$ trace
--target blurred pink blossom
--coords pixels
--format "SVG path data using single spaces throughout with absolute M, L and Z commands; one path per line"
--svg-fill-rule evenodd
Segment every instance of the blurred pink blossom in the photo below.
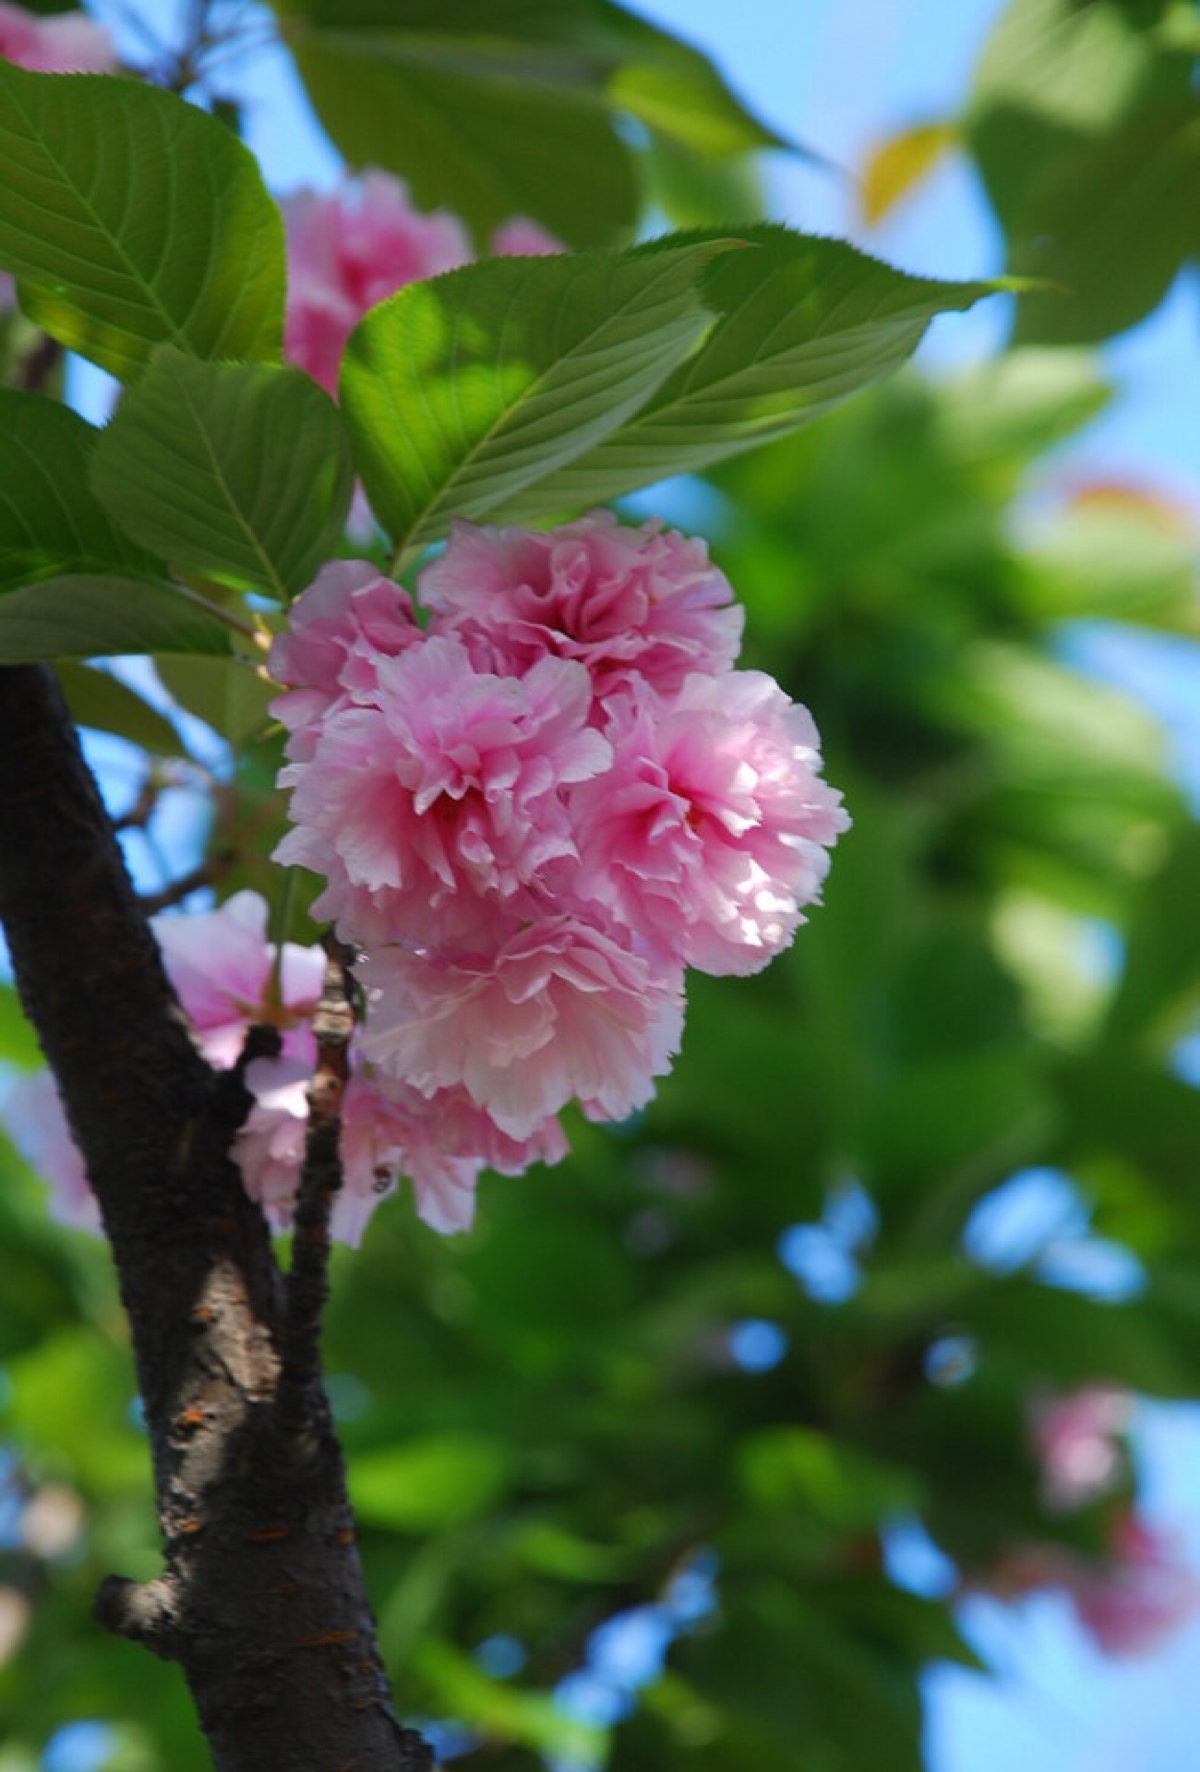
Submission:
M 547 654 L 585 663 L 599 695 L 609 694 L 619 683 L 641 680 L 665 696 L 677 692 L 690 672 L 717 674 L 733 666 L 740 644 L 744 616 L 725 577 L 709 560 L 706 543 L 653 522 L 636 527 L 621 525 L 613 512 L 601 509 L 573 523 L 543 532 L 455 523 L 444 553 L 421 573 L 420 601 L 438 613 L 443 625 L 471 635 L 519 673 Z
M 117 55 L 107 28 L 94 22 L 82 10 L 41 16 L 4 0 L 0 0 L 0 57 L 30 71 L 46 73 L 112 73 L 118 68 Z
M 494 230 L 489 242 L 489 251 L 492 256 L 547 256 L 564 252 L 563 244 L 536 222 L 525 216 L 517 214 Z
M 1042 1497 L 1047 1508 L 1058 1513 L 1073 1510 L 1113 1490 L 1127 1468 L 1121 1440 L 1129 1424 L 1133 1402 L 1128 1392 L 1117 1386 L 1093 1385 L 1064 1396 L 1036 1398 L 1030 1408 L 1030 1433 L 1042 1474 Z
M 424 214 L 413 206 L 405 182 L 379 169 L 370 169 L 327 196 L 304 190 L 282 204 L 288 239 L 289 287 L 285 335 L 285 353 L 331 394 L 336 394 L 340 363 L 348 337 L 367 310 L 409 284 L 470 263 L 476 257 L 465 224 L 446 209 Z M 562 250 L 560 244 L 529 218 L 516 216 L 496 230 L 490 246 L 495 255 L 541 256 Z
M 1103 1650 L 1112 1655 L 1144 1654 L 1194 1613 L 1200 1601 L 1200 1585 L 1194 1572 L 1182 1562 L 1178 1545 L 1167 1535 L 1129 1513 L 1120 1516 L 1112 1534 L 1112 1560 L 1107 1569 L 1097 1570 L 1083 1564 L 1066 1584 L 1081 1623 Z
M 1111 1526 L 1108 1556 L 1091 1559 L 1055 1543 L 1018 1546 L 1001 1561 L 992 1584 L 1001 1596 L 1009 1598 L 1046 1589 L 1065 1591 L 1080 1623 L 1102 1651 L 1113 1656 L 1139 1655 L 1153 1650 L 1162 1639 L 1192 1616 L 1200 1605 L 1200 1580 L 1184 1561 L 1174 1539 L 1127 1510 L 1116 1516 Z
M 87 1178 L 83 1158 L 72 1136 L 52 1072 L 46 1070 L 20 1076 L 9 1087 L 3 1096 L 3 1119 L 21 1155 L 49 1186 L 49 1206 L 54 1217 L 66 1225 L 98 1233 L 101 1228 L 99 1208 Z
M 213 911 L 196 913 L 166 913 L 151 919 L 168 974 L 193 1027 L 205 1057 L 218 1068 L 227 1068 L 237 1061 L 250 1023 L 268 1023 L 284 1030 L 306 1026 L 321 992 L 325 959 L 320 949 L 285 944 L 282 957 L 279 1002 L 271 1001 L 275 950 L 266 940 L 268 906 L 258 893 L 242 890 Z
M 341 357 L 351 331 L 369 308 L 406 285 L 469 262 L 473 254 L 464 224 L 446 210 L 424 215 L 413 207 L 403 181 L 373 169 L 327 197 L 303 191 L 282 204 L 288 238 L 289 286 L 285 335 L 285 353 L 330 393 L 335 394 Z

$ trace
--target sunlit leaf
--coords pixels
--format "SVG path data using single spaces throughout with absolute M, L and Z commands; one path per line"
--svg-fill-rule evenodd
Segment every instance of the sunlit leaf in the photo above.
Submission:
M 418 1532 L 460 1523 L 478 1517 L 494 1505 L 510 1478 L 510 1453 L 504 1442 L 466 1433 L 431 1436 L 361 1455 L 356 1459 L 351 1477 L 352 1493 L 358 1515 L 367 1523 L 407 1532 Z
M 154 345 L 165 341 L 200 357 L 273 357 L 280 350 L 284 289 L 283 225 L 250 152 L 219 122 L 152 85 L 100 76 L 32 74 L 0 59 L 0 264 L 20 277 L 22 306 L 53 337 L 124 379 L 138 374 Z
M 782 436 L 819 416 L 835 403 L 898 367 L 915 349 L 934 315 L 967 308 L 998 286 L 984 283 L 943 283 L 910 277 L 841 243 L 761 223 L 738 232 L 758 248 L 714 263 L 703 277 L 703 296 L 720 318 L 698 350 L 669 377 L 643 408 L 584 456 L 548 476 L 512 502 L 507 514 L 522 519 L 605 500 L 671 475 L 690 472 Z M 667 237 L 672 248 L 716 237 L 714 230 Z
M 397 540 L 412 544 L 444 536 L 453 516 L 479 517 L 590 447 L 638 407 L 688 351 L 711 318 L 695 285 L 703 265 L 737 245 L 726 238 L 645 252 L 496 260 L 411 286 L 370 312 L 351 337 L 342 369 L 341 393 L 361 472 L 374 508 Z

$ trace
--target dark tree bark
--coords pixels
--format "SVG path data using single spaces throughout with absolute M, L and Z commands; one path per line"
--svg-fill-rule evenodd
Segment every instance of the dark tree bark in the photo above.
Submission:
M 394 1718 L 363 1583 L 342 1463 L 321 1382 L 318 1342 L 329 1200 L 337 1182 L 338 1027 L 336 993 L 322 1050 L 327 1076 L 317 1091 L 292 1275 L 280 1274 L 261 1213 L 246 1195 L 228 1147 L 250 1103 L 239 1073 L 214 1073 L 195 1048 L 54 679 L 45 667 L 0 668 L 0 909 L 21 996 L 56 1077 L 110 1237 L 131 1330 L 151 1447 L 165 1556 L 163 1576 L 141 1587 L 111 1576 L 96 1601 L 100 1622 L 182 1665 L 219 1772 L 421 1772 L 433 1765 L 429 1747 Z

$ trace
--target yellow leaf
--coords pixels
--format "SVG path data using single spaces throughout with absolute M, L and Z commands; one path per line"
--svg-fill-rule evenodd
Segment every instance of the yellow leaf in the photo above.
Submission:
M 898 202 L 927 175 L 946 152 L 958 142 L 959 134 L 956 124 L 942 122 L 916 124 L 880 142 L 869 154 L 860 179 L 860 205 L 863 219 L 868 227 L 876 227 Z

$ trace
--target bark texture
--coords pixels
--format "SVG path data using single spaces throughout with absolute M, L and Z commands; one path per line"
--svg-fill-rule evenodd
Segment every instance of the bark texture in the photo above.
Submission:
M 237 1073 L 214 1073 L 194 1047 L 53 676 L 45 667 L 0 668 L 0 910 L 22 999 L 56 1075 L 111 1241 L 131 1330 L 152 1453 L 165 1556 L 162 1578 L 141 1586 L 111 1576 L 96 1601 L 100 1622 L 182 1665 L 220 1772 L 424 1772 L 434 1763 L 428 1746 L 394 1719 L 363 1583 L 339 1447 L 333 1434 L 316 1355 L 319 1261 L 289 1287 L 275 1263 L 263 1217 L 247 1197 L 228 1151 L 249 1102 Z M 336 1103 L 314 1118 L 316 1227 L 336 1152 Z

